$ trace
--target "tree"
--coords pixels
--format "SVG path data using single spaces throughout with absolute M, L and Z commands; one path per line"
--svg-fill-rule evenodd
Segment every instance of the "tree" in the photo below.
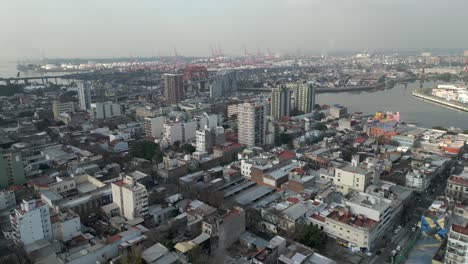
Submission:
M 142 249 L 138 247 L 134 248 L 132 248 L 124 257 L 117 262 L 120 264 L 143 264 L 142 253 Z
M 324 113 L 323 112 L 319 112 L 314 115 L 314 119 L 319 121 L 325 118 L 326 117 Z
M 276 145 L 282 145 L 284 144 L 291 145 L 294 138 L 291 134 L 285 133 L 280 133 L 276 135 L 275 141 Z
M 326 234 L 321 231 L 318 227 L 318 226 L 311 224 L 303 226 L 298 226 L 295 233 L 299 234 L 299 242 L 307 246 L 314 248 L 322 248 L 326 242 L 326 238 L 327 238 Z
M 441 126 L 435 126 L 431 128 L 437 130 L 447 131 L 447 129 Z
M 172 148 L 174 151 L 178 151 L 180 147 L 181 142 L 179 141 L 175 141 L 172 146 Z
M 452 78 L 452 74 L 448 73 L 444 73 L 442 74 L 441 74 L 437 77 L 441 80 L 445 82 L 449 82 Z
M 183 152 L 187 154 L 191 154 L 196 151 L 196 148 L 192 145 L 187 143 L 183 145 L 180 148 Z
M 141 158 L 149 160 L 151 160 L 156 157 L 158 158 L 156 159 L 162 161 L 162 152 L 160 149 L 159 144 L 152 142 L 145 141 L 141 141 L 136 143 L 132 146 L 130 150 L 130 155 L 131 153 L 132 157 Z
M 315 124 L 315 129 L 318 130 L 323 131 L 327 130 L 327 125 L 326 127 L 325 123 L 321 122 Z
M 302 111 L 297 109 L 293 109 L 290 111 L 290 115 L 293 116 L 303 115 L 305 113 Z

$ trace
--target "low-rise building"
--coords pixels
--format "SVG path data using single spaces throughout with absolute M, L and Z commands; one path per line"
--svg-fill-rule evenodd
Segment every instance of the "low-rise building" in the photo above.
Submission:
M 116 103 L 110 102 L 111 101 L 107 102 L 91 103 L 91 108 L 93 116 L 93 118 L 98 119 L 104 119 L 121 116 L 122 114 L 121 109 L 121 105 Z
M 63 242 L 66 242 L 75 237 L 81 233 L 81 224 L 79 215 L 78 215 L 71 210 L 66 210 L 66 211 L 59 213 L 55 215 L 51 216 L 53 238 Z
M 446 193 L 447 198 L 456 203 L 461 203 L 468 204 L 468 172 L 466 172 L 459 175 L 456 175 L 450 176 L 447 182 Z

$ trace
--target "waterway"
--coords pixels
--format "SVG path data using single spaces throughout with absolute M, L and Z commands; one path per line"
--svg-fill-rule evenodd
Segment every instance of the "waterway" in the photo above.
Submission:
M 414 82 L 406 84 L 398 84 L 391 88 L 369 91 L 363 91 L 336 93 L 325 93 L 317 94 L 317 103 L 330 105 L 335 104 L 341 104 L 347 106 L 351 112 L 362 112 L 366 114 L 370 114 L 379 111 L 399 111 L 403 120 L 407 122 L 415 123 L 420 126 L 430 128 L 434 126 L 453 127 L 457 127 L 463 129 L 468 129 L 468 113 L 418 99 L 412 96 L 411 92 L 419 87 L 419 82 Z M 0 62 L 0 77 L 16 77 L 17 71 L 15 62 Z M 21 73 L 21 76 L 41 76 L 41 73 L 31 72 Z M 438 83 L 432 82 L 426 82 L 424 87 L 433 87 Z M 47 75 L 53 75 L 54 73 L 47 73 Z
M 371 114 L 377 111 L 385 111 L 400 112 L 402 120 L 407 122 L 416 123 L 418 126 L 430 128 L 436 126 L 451 127 L 455 127 L 463 129 L 468 129 L 468 113 L 458 110 L 436 104 L 416 98 L 411 95 L 412 91 L 419 88 L 419 82 L 415 82 L 406 84 L 398 84 L 391 88 L 383 90 L 336 93 L 317 94 L 317 103 L 330 105 L 335 104 L 341 104 L 348 107 L 349 111 L 354 112 L 362 112 L 366 114 Z M 426 82 L 424 87 L 435 87 L 436 82 Z

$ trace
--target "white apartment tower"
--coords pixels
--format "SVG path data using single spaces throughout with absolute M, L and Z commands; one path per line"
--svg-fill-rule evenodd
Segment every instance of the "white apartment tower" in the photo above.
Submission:
M 19 208 L 15 210 L 14 214 L 10 216 L 11 225 L 13 230 L 13 235 L 16 241 L 21 241 L 24 245 L 28 245 L 42 239 L 51 240 L 53 236 L 49 208 L 47 204 L 39 199 L 37 200 L 28 200 L 30 201 L 23 200 Z
M 132 220 L 137 217 L 142 217 L 148 214 L 148 194 L 145 186 L 137 182 L 132 176 L 126 175 L 124 179 L 111 183 L 112 191 L 113 203 L 119 207 L 121 216 L 125 217 L 128 220 Z
M 251 147 L 252 146 L 260 146 L 265 144 L 265 139 L 266 123 L 264 105 L 259 103 L 253 103 L 248 102 L 248 103 L 239 104 L 238 109 L 238 140 L 240 144 Z
M 91 107 L 91 87 L 89 83 L 87 82 L 83 82 L 78 84 L 78 92 L 80 109 L 85 111 L 90 109 Z

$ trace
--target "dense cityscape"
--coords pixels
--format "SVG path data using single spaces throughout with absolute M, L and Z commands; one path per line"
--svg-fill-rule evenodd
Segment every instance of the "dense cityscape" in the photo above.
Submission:
M 2 154 L 1 164 L 3 260 L 23 263 L 223 263 L 402 263 L 410 257 L 420 262 L 461 263 L 458 245 L 466 248 L 466 191 L 468 187 L 467 150 L 468 131 L 458 128 L 434 127 L 426 128 L 403 121 L 399 112 L 380 111 L 375 113 L 350 112 L 346 105 L 316 104 L 316 94 L 393 89 L 396 84 L 416 82 L 422 89 L 415 90 L 428 105 L 438 98 L 441 104 L 466 105 L 466 55 L 417 54 L 409 56 L 377 54 L 361 54 L 346 56 L 305 56 L 288 57 L 260 53 L 253 56 L 227 57 L 216 52 L 211 57 L 194 59 L 176 56 L 147 62 L 86 63 L 75 67 L 86 70 L 69 73 L 66 64 L 50 63 L 28 69 L 20 63 L 18 76 L 3 79 L 1 136 Z M 50 78 L 44 70 L 33 77 L 20 77 L 46 67 L 61 73 Z M 435 87 L 425 88 L 424 81 L 440 82 Z M 432 247 L 429 256 L 423 247 Z
M 394 47 L 396 35 L 379 24 L 379 31 L 387 31 L 389 44 L 367 43 L 376 48 L 357 51 L 347 46 L 363 44 L 350 39 L 350 43 L 338 44 L 338 39 L 328 37 L 327 48 L 317 52 L 291 35 L 307 35 L 288 25 L 306 21 L 307 1 L 287 3 L 270 0 L 286 14 L 291 7 L 296 17 L 279 18 L 267 7 L 250 16 L 260 0 L 246 3 L 241 16 L 252 23 L 247 26 L 230 13 L 242 4 L 202 10 L 205 2 L 185 4 L 157 12 L 157 29 L 168 28 L 160 42 L 172 47 L 166 55 L 143 51 L 151 39 L 148 32 L 137 26 L 151 21 L 143 11 L 140 20 L 125 19 L 135 16 L 118 1 L 108 9 L 118 15 L 118 22 L 99 12 L 99 23 L 93 22 L 102 5 L 96 2 L 96 9 L 79 19 L 70 13 L 56 21 L 84 26 L 90 35 L 80 35 L 82 28 L 67 27 L 66 32 L 58 30 L 60 23 L 47 23 L 43 17 L 35 22 L 44 29 L 34 49 L 13 38 L 0 45 L 0 58 L 12 58 L 0 65 L 0 263 L 45 264 L 339 264 L 427 263 L 468 264 L 468 51 L 463 48 L 425 48 L 413 40 L 424 35 L 413 38 L 401 32 L 402 42 L 412 43 L 419 48 Z M 77 43 L 85 37 L 94 53 L 114 31 L 122 36 L 98 56 L 83 56 L 86 47 L 78 44 L 66 52 L 66 45 L 47 44 L 52 35 L 73 33 Z M 365 39 L 368 30 L 373 40 L 381 36 L 370 27 L 358 28 L 353 24 L 355 39 Z M 266 28 L 282 31 L 287 42 L 264 40 Z M 126 45 L 147 56 L 116 56 L 114 51 Z M 208 55 L 190 55 L 190 46 L 204 45 Z M 39 45 L 46 47 L 49 54 L 70 54 L 66 56 L 36 56 Z M 206 38 L 205 31 L 229 44 L 228 48 Z M 187 18 L 181 30 L 170 16 Z M 359 21 L 359 10 L 349 11 L 351 20 Z M 61 9 L 51 5 L 50 17 L 57 16 Z M 257 38 L 257 46 L 241 43 L 249 38 Z M 316 27 L 337 30 L 331 22 Z M 406 18 L 406 14 L 393 11 L 392 16 Z M 317 8 L 327 6 L 325 2 L 310 4 Z M 154 5 L 144 2 L 136 4 L 141 8 Z M 229 32 L 228 38 L 220 32 L 218 26 Z M 31 22 L 29 33 L 38 30 Z M 468 47 L 468 42 L 459 41 L 458 45 Z M 242 46 L 241 50 L 233 51 L 233 45 Z M 368 5 L 356 4 L 365 11 Z M 389 15 L 383 11 L 381 20 Z M 412 28 L 407 20 L 403 26 Z

